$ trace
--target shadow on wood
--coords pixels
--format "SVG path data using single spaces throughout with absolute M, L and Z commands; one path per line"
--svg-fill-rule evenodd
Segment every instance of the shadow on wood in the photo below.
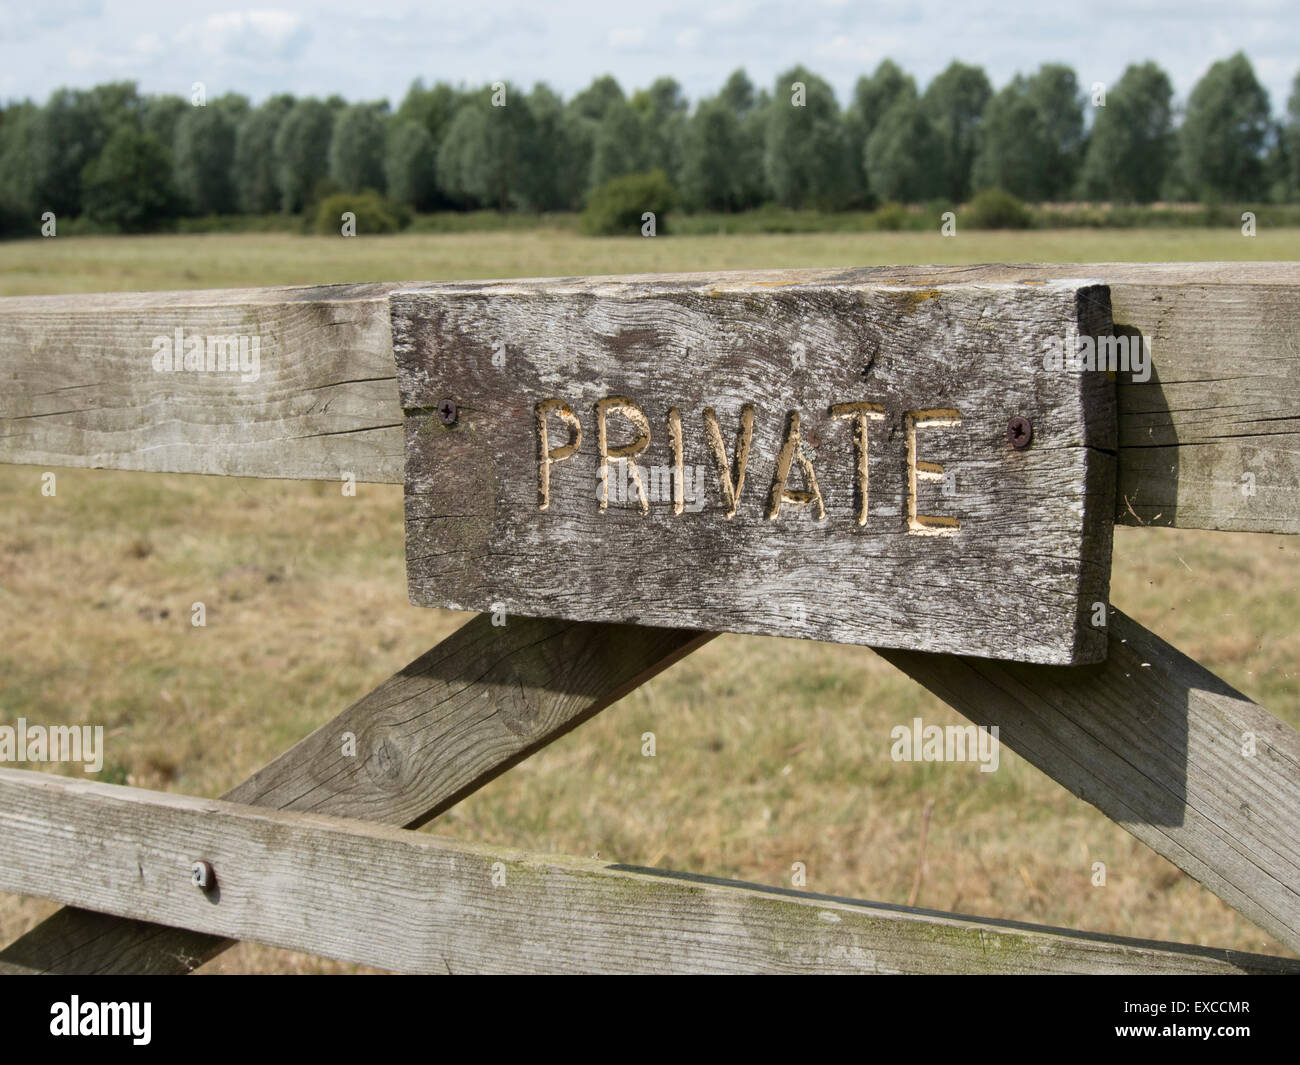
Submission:
M 1300 734 L 1127 616 L 1112 608 L 1109 619 L 1110 652 L 1106 663 L 1081 667 L 1038 666 L 965 657 L 885 650 L 879 653 L 977 724 L 998 727 L 1001 741 L 1078 796 L 1086 800 L 1295 951 L 1300 946 Z

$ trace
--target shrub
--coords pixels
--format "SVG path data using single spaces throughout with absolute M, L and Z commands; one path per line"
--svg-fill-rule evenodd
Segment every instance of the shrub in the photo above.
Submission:
M 612 179 L 591 192 L 581 218 L 581 230 L 588 235 L 640 235 L 644 213 L 651 212 L 655 215 L 656 234 L 667 233 L 666 214 L 677 204 L 677 197 L 664 171 L 656 171 L 628 175 Z
M 908 210 L 903 204 L 895 201 L 887 201 L 879 206 L 870 216 L 871 228 L 880 231 L 900 231 L 906 228 L 908 223 Z
M 1024 229 L 1033 227 L 1033 217 L 1028 207 L 1018 198 L 999 188 L 986 188 L 976 194 L 966 208 L 963 220 L 969 227 L 977 229 Z
M 357 235 L 371 235 L 397 232 L 411 223 L 411 212 L 404 206 L 389 200 L 372 190 L 365 190 L 360 193 L 336 193 L 321 200 L 315 212 L 312 230 L 319 235 L 338 235 L 343 227 L 342 215 L 351 211 L 355 216 L 355 230 Z

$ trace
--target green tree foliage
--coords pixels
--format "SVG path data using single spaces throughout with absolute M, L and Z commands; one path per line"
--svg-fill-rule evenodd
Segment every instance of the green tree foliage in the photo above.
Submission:
M 922 202 L 945 194 L 943 145 L 926 111 L 915 97 L 904 97 L 894 103 L 876 125 L 865 146 L 865 165 L 867 180 L 873 193 L 884 200 L 906 202 Z
M 773 92 L 757 91 L 742 69 L 733 72 L 716 95 L 690 108 L 678 82 L 665 77 L 627 97 L 613 76 L 601 76 L 567 102 L 542 83 L 526 94 L 507 85 L 505 107 L 493 107 L 492 92 L 414 81 L 394 116 L 382 105 L 277 96 L 252 109 L 244 96 L 226 94 L 199 108 L 179 96 L 141 97 L 131 82 L 53 92 L 45 103 L 15 102 L 0 108 L 0 234 L 35 231 L 44 210 L 66 217 L 86 212 L 84 178 L 96 177 L 94 217 L 105 224 L 144 229 L 139 204 L 157 204 L 159 226 L 177 213 L 304 212 L 314 221 L 319 200 L 339 191 L 388 190 L 394 210 L 495 209 L 575 210 L 611 180 L 658 171 L 691 209 L 735 212 L 773 201 L 788 207 L 836 210 L 890 200 L 890 220 L 913 218 L 897 201 L 969 201 L 974 190 L 997 188 L 1032 202 L 1079 196 L 1124 203 L 1164 198 L 1282 202 L 1300 197 L 1300 76 L 1296 77 L 1284 116 L 1271 116 L 1268 97 L 1242 53 L 1214 65 L 1194 89 L 1178 130 L 1169 79 L 1154 63 L 1132 64 L 1110 90 L 1086 136 L 1082 96 L 1073 70 L 1050 62 L 993 93 L 982 69 L 954 61 L 918 95 L 914 79 L 888 59 L 859 81 L 844 112 L 827 83 L 800 66 L 781 75 Z M 164 180 L 147 182 L 133 205 L 109 195 L 106 178 L 161 150 Z M 114 158 L 99 161 L 114 136 Z
M 50 210 L 61 216 L 79 214 L 82 206 L 81 183 L 83 168 L 99 154 L 110 132 L 109 121 L 125 119 L 126 107 L 111 85 L 91 92 L 63 89 L 57 90 L 36 114 L 29 144 L 32 154 L 31 163 L 32 197 L 42 210 Z
M 385 187 L 384 156 L 386 137 L 386 105 L 355 104 L 340 111 L 334 124 L 329 153 L 329 174 L 343 192 L 359 192 L 367 188 L 383 193 Z
M 982 68 L 954 61 L 930 82 L 922 99 L 923 107 L 932 124 L 941 146 L 941 193 L 954 203 L 965 202 L 971 192 L 971 177 L 980 119 L 993 93 L 989 81 Z
M 1269 202 L 1283 203 L 1292 198 L 1292 164 L 1286 128 L 1282 122 L 1271 122 L 1268 140 L 1268 146 L 1263 163 L 1263 194 Z
M 275 143 L 277 133 L 286 116 L 294 107 L 294 99 L 289 94 L 269 97 L 263 104 L 249 112 L 240 122 L 236 130 L 235 145 L 234 181 L 237 200 L 240 210 L 252 213 L 267 213 L 280 209 L 282 205 L 276 168 Z
M 738 158 L 745 150 L 741 120 L 725 99 L 717 97 L 700 102 L 690 120 L 685 137 L 683 179 L 682 185 L 687 204 L 693 208 L 720 211 L 736 210 L 746 205 L 745 175 L 738 164 Z
M 854 197 L 852 160 L 845 128 L 833 92 L 828 84 L 802 67 L 795 67 L 777 78 L 768 114 L 765 148 L 765 168 L 769 185 L 776 200 L 785 206 L 836 209 L 844 206 Z M 803 85 L 802 103 L 792 85 Z
M 1020 75 L 990 99 L 979 126 L 972 178 L 974 188 L 998 187 L 1024 199 L 1035 201 L 1063 198 L 1072 194 L 1084 146 L 1082 102 L 1074 72 L 1059 64 L 1045 64 L 1031 77 Z
M 30 165 L 30 129 L 37 108 L 29 102 L 22 102 L 0 109 L 0 238 L 34 234 L 38 231 L 36 223 L 37 214 L 32 197 L 34 186 Z
M 174 150 L 176 129 L 181 117 L 190 109 L 191 105 L 179 96 L 165 95 L 146 98 L 144 102 L 141 121 L 143 131 L 152 135 L 169 154 Z
M 717 96 L 701 101 L 687 122 L 683 135 L 681 186 L 685 202 L 694 209 L 725 211 L 742 210 L 756 205 L 764 200 L 763 162 L 765 114 L 753 85 L 743 70 L 735 70 Z
M 100 84 L 82 93 L 99 116 L 101 125 L 110 133 L 123 121 L 130 121 L 138 125 L 144 110 L 145 98 L 140 96 L 135 83 L 126 81 Z
M 237 127 L 252 110 L 249 99 L 241 94 L 229 93 L 209 102 L 207 106 L 216 108 L 221 111 L 233 126 Z
M 412 120 L 394 118 L 389 127 L 384 161 L 386 185 L 390 198 L 417 210 L 428 210 L 440 203 L 436 174 L 436 145 L 422 123 Z
M 1227 60 L 1216 62 L 1195 86 L 1189 98 L 1179 140 L 1183 175 L 1194 195 L 1203 200 L 1250 200 L 1263 194 L 1263 157 L 1269 133 L 1270 115 L 1268 98 L 1245 55 L 1239 52 Z
M 172 168 L 176 190 L 186 210 L 200 215 L 233 213 L 237 205 L 234 172 L 236 129 L 227 109 L 211 104 L 201 107 L 189 106 L 176 123 Z
M 590 181 L 593 188 L 603 185 L 617 177 L 646 171 L 650 162 L 649 137 L 644 109 L 633 107 L 629 102 L 615 101 L 610 105 L 595 130 Z
M 853 201 L 854 205 L 865 205 L 871 202 L 877 191 L 868 187 L 866 160 L 866 144 L 885 114 L 896 104 L 904 100 L 915 100 L 917 95 L 916 81 L 891 60 L 886 59 L 879 64 L 873 74 L 860 77 L 855 86 L 852 100 L 844 115 L 844 123 L 850 158 L 851 181 L 855 191 Z
M 85 215 L 96 223 L 114 227 L 126 232 L 138 232 L 155 228 L 176 213 L 178 205 L 171 179 L 171 169 L 166 152 L 153 136 L 142 131 L 134 122 L 122 121 L 108 138 L 101 152 L 85 166 L 82 180 Z
M 624 92 L 615 78 L 607 74 L 594 79 L 590 86 L 573 97 L 568 106 L 574 113 L 595 123 L 599 122 L 616 102 L 626 102 Z
M 583 200 L 592 187 L 593 163 L 597 131 L 606 114 L 615 103 L 626 103 L 622 89 L 612 76 L 605 75 L 595 79 L 589 87 L 575 95 L 566 106 L 566 133 L 570 151 L 570 160 L 566 170 L 577 177 L 578 185 L 575 189 L 578 200 Z
M 4 189 L 0 187 L 0 239 L 22 236 L 33 236 L 38 232 L 35 217 Z
M 1041 116 L 1044 137 L 1043 152 L 1043 167 L 1044 199 L 1066 199 L 1074 193 L 1085 146 L 1084 100 L 1074 71 L 1062 64 L 1044 64 L 1027 81 L 1027 95 Z
M 645 156 L 649 169 L 662 169 L 674 185 L 680 181 L 683 145 L 689 105 L 678 83 L 672 78 L 659 78 L 646 90 L 635 93 L 629 105 L 639 114 L 645 139 Z
M 764 164 L 765 143 L 771 99 L 766 90 L 757 93 L 743 70 L 736 70 L 729 78 L 720 95 L 733 109 L 740 119 L 741 149 L 736 158 L 736 166 L 742 171 L 741 184 L 744 191 L 741 207 L 752 207 L 770 199 Z
M 743 69 L 737 69 L 730 74 L 717 97 L 742 120 L 754 112 L 758 104 L 758 98 L 753 84 Z
M 440 143 L 453 117 L 466 96 L 446 83 L 440 82 L 427 89 L 419 78 L 411 86 L 394 116 L 399 121 L 414 121 L 423 126 L 435 144 Z
M 525 96 L 515 87 L 506 85 L 505 106 L 492 106 L 492 90 L 484 89 L 459 109 L 439 150 L 437 168 L 442 186 L 462 203 L 505 211 L 511 207 L 526 209 L 534 206 L 534 193 L 528 166 L 535 144 L 535 126 Z
M 1282 141 L 1286 198 L 1293 199 L 1300 197 L 1300 72 L 1296 72 L 1288 102 L 1288 108 L 1286 120 L 1282 133 Z
M 275 136 L 273 152 L 281 209 L 287 213 L 300 212 L 312 197 L 319 180 L 327 172 L 329 149 L 332 136 L 334 113 L 327 105 L 314 99 L 304 99 L 296 102 L 283 119 Z
M 545 85 L 538 83 L 524 102 L 530 113 L 532 127 L 526 155 L 526 195 L 533 207 L 545 211 L 574 209 L 580 206 L 586 175 L 576 168 L 570 140 L 572 133 L 572 122 L 560 97 Z
M 976 153 L 972 169 L 972 186 L 977 189 L 999 188 L 1026 199 L 1041 200 L 1045 195 L 1046 179 L 1043 171 L 1042 154 L 1045 150 L 1045 133 L 1041 116 L 1026 94 L 1023 77 L 1018 77 L 994 95 L 987 106 L 978 131 Z
M 666 175 L 661 170 L 647 173 L 626 175 L 613 179 L 595 189 L 590 195 L 581 219 L 582 231 L 592 235 L 641 235 L 645 212 L 655 214 L 655 235 L 667 233 L 666 214 L 676 205 L 677 197 Z
M 412 85 L 394 116 L 396 122 L 415 121 L 424 127 L 433 145 L 435 162 L 434 175 L 436 184 L 433 194 L 425 200 L 424 210 L 442 209 L 454 206 L 455 202 L 438 181 L 436 171 L 436 158 L 438 149 L 445 139 L 448 128 L 460 107 L 470 98 L 470 94 L 456 89 L 442 81 L 427 89 L 418 78 Z
M 1172 129 L 1172 87 L 1168 77 L 1155 63 L 1148 62 L 1141 65 L 1130 65 L 1107 94 L 1105 106 L 1098 108 L 1086 151 L 1081 178 L 1081 191 L 1088 199 L 1148 203 L 1159 198 L 1168 175 L 1174 145 Z
M 862 144 L 873 133 L 877 124 L 897 102 L 917 99 L 916 81 L 891 60 L 886 59 L 879 64 L 872 75 L 859 78 L 855 86 L 853 99 L 846 116 L 855 137 L 860 137 Z
M 32 221 L 38 214 L 38 180 L 34 139 L 40 108 L 31 102 L 21 102 L 12 105 L 0 114 L 0 201 L 3 201 L 6 217 L 4 233 L 9 234 L 33 231 Z

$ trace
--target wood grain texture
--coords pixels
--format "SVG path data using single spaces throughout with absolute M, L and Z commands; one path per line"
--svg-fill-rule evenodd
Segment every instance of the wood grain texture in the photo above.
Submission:
M 674 972 L 1069 973 L 1300 972 L 1300 962 L 1210 949 L 1130 940 L 885 906 L 569 858 L 533 855 L 319 815 L 283 812 L 14 770 L 0 770 L 0 890 L 39 894 L 139 918 L 407 972 L 641 973 Z M 191 863 L 208 860 L 215 873 L 216 888 L 204 893 L 190 884 Z
M 423 824 L 510 767 L 561 736 L 713 637 L 709 633 L 512 618 L 501 628 L 480 615 L 225 795 L 225 799 L 239 803 L 352 817 L 406 828 Z M 133 972 L 186 973 L 232 944 L 218 937 L 66 907 L 0 952 L 0 971 L 82 973 Z M 344 754 L 345 733 L 356 736 L 356 756 Z
M 1152 349 L 1152 380 L 1142 383 L 1121 377 L 1118 393 L 1120 458 L 1116 518 L 1123 524 L 1300 534 L 1300 262 L 1240 264 L 1136 264 L 1106 269 L 1117 330 L 1145 337 Z
M 384 285 L 342 285 L 301 288 L 14 298 L 0 300 L 0 461 L 150 471 L 309 479 L 339 479 L 352 472 L 358 481 L 392 482 L 401 480 L 401 435 Z M 256 381 L 234 372 L 159 372 L 154 365 L 154 338 L 174 338 L 178 328 L 186 339 L 212 336 L 257 337 L 259 351 Z
M 393 336 L 407 430 L 406 527 L 409 595 L 415 604 L 536 615 L 773 634 L 1060 663 L 1096 661 L 1107 642 L 1087 617 L 1108 590 L 1113 502 L 1114 391 L 1105 375 L 1046 369 L 1044 347 L 1111 332 L 1107 291 L 1086 282 L 909 286 L 801 281 L 782 275 L 757 281 L 731 278 L 486 283 L 393 294 Z M 1033 443 L 1021 451 L 1008 442 L 1008 425 L 1018 415 L 1033 424 Z M 672 484 L 678 464 L 692 471 L 692 499 Z M 437 409 L 448 399 L 459 409 L 450 428 Z
M 1291 949 L 1300 951 L 1300 734 L 1116 609 L 1109 616 L 1110 651 L 1104 664 L 1066 669 L 994 662 L 966 657 L 882 651 L 883 656 L 977 724 L 1000 727 L 1000 741 L 1111 818 Z M 1244 753 L 1253 736 L 1254 755 Z
M 351 470 L 362 481 L 402 480 L 401 421 L 389 339 L 388 294 L 411 285 L 385 284 L 0 299 L 0 462 L 332 480 Z M 728 278 L 917 285 L 1096 277 L 1110 287 L 1114 321 L 1150 339 L 1155 373 L 1147 384 L 1119 378 L 1118 520 L 1125 523 L 1269 532 L 1300 532 L 1300 449 L 1294 444 L 1300 421 L 1300 262 L 1160 263 L 1028 264 L 737 273 Z M 150 364 L 150 338 L 187 322 L 229 331 L 253 321 L 265 336 L 264 376 L 257 385 L 236 387 L 195 374 L 156 375 Z M 1242 493 L 1244 473 L 1255 475 L 1255 494 Z

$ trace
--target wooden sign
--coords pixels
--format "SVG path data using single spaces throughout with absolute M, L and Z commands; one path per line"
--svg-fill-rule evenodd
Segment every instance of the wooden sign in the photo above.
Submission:
M 779 273 L 452 284 L 399 292 L 391 298 L 394 345 L 406 425 L 406 527 L 409 594 L 413 604 L 493 612 L 504 624 L 515 614 L 770 634 L 1051 663 L 1088 663 L 1104 658 L 1114 482 L 1114 383 L 1103 373 L 1079 369 L 1060 357 L 1111 331 L 1109 290 L 1091 283 L 889 285 L 843 275 Z

